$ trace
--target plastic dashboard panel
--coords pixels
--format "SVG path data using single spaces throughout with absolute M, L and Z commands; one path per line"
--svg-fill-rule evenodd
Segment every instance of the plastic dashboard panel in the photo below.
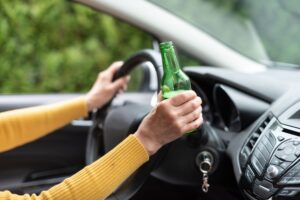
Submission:
M 240 184 L 241 188 L 250 199 L 267 199 L 274 197 L 277 199 L 299 199 L 300 184 L 298 172 L 300 172 L 300 149 L 300 125 L 300 120 L 297 114 L 299 110 L 300 93 L 296 86 L 287 89 L 286 93 L 270 107 L 270 109 L 247 130 L 237 136 L 227 150 L 232 159 L 235 170 L 235 174 L 237 179 Z M 249 152 L 247 152 L 247 146 L 250 147 Z
M 200 83 L 204 78 L 215 83 L 221 83 L 239 90 L 258 99 L 262 100 L 270 104 L 269 109 L 253 123 L 247 128 L 234 136 L 227 149 L 227 153 L 231 159 L 234 169 L 234 173 L 237 181 L 246 198 L 251 199 L 300 199 L 300 98 L 300 91 L 298 87 L 300 84 L 296 79 L 287 80 L 289 75 L 295 78 L 295 73 L 300 74 L 294 71 L 287 72 L 287 70 L 281 75 L 286 77 L 280 78 L 280 72 L 269 72 L 247 75 L 236 72 L 204 68 L 204 69 L 199 68 L 193 69 L 189 67 L 186 71 L 193 80 L 198 79 Z M 249 146 L 248 153 L 245 149 Z

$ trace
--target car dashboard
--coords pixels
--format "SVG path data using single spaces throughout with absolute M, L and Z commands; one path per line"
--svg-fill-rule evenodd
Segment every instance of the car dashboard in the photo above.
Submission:
M 221 131 L 217 131 L 220 136 L 226 144 L 226 154 L 230 157 L 234 172 L 235 178 L 242 193 L 246 199 L 300 199 L 300 92 L 297 86 L 299 85 L 297 78 L 300 74 L 296 71 L 287 72 L 284 69 L 282 73 L 270 70 L 255 74 L 246 74 L 225 70 L 215 69 L 207 67 L 190 67 L 184 69 L 192 81 L 192 87 L 195 91 L 203 100 L 203 115 L 204 119 L 212 128 Z

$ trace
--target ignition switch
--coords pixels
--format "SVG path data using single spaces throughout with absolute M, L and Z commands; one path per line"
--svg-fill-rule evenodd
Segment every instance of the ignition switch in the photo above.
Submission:
M 195 162 L 196 160 L 196 164 L 200 171 L 203 173 L 203 171 L 206 171 L 211 172 L 214 162 L 214 157 L 212 153 L 206 150 L 202 150 L 204 151 L 199 152 L 196 157 Z

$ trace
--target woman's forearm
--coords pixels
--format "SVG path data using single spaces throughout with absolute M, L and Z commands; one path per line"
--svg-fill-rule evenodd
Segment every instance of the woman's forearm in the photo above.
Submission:
M 64 126 L 72 120 L 87 115 L 87 105 L 85 97 L 80 97 L 75 99 L 49 105 L 47 105 L 21 109 L 0 113 L 0 141 L 6 141 L 0 143 L 0 152 L 6 151 L 18 146 L 34 140 L 39 138 L 54 130 Z
M 13 194 L 8 191 L 0 192 L 0 200 L 21 200 L 25 199 L 29 200 L 34 199 L 44 200 L 48 199 L 55 200 L 80 200 L 84 199 L 91 200 L 99 200 L 104 199 L 109 195 L 128 177 L 138 168 L 149 159 L 148 153 L 139 141 L 134 135 L 130 135 L 116 147 L 100 159 L 80 171 L 71 177 L 66 179 L 61 183 L 53 187 L 47 191 L 43 191 L 40 195 L 31 195 L 27 194 L 23 195 L 17 195 Z

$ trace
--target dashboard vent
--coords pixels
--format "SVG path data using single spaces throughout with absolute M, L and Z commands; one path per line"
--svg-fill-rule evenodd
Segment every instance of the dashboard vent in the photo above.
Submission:
M 245 166 L 245 165 L 252 150 L 260 136 L 263 132 L 271 120 L 272 119 L 271 116 L 268 116 L 253 132 L 242 149 L 241 153 L 240 154 L 240 162 L 241 166 Z

